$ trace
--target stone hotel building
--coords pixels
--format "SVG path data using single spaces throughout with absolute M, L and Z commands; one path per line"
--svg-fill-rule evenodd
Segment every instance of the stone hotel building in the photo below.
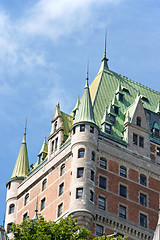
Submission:
M 106 40 L 105 43 L 104 56 L 101 62 L 101 66 L 97 75 L 89 87 L 88 78 L 88 69 L 83 95 L 77 102 L 71 114 L 64 113 L 61 109 L 59 102 L 56 106 L 51 123 L 51 129 L 49 137 L 44 140 L 35 165 L 29 168 L 26 140 L 26 128 L 22 143 L 11 178 L 7 182 L 6 212 L 5 229 L 13 223 L 20 223 L 29 216 L 29 218 L 34 218 L 35 214 L 36 202 L 37 204 L 37 211 L 44 216 L 45 220 L 51 220 L 58 221 L 61 217 L 70 216 L 78 219 L 78 224 L 91 230 L 93 236 L 109 235 L 115 232 L 120 235 L 127 235 L 129 240 L 134 239 L 143 239 L 152 240 L 155 231 L 154 239 L 160 239 L 159 234 L 158 216 L 159 204 L 160 182 L 160 93 L 127 78 L 109 69 L 108 62 L 106 55 Z M 8 229 L 8 236 L 12 235 Z

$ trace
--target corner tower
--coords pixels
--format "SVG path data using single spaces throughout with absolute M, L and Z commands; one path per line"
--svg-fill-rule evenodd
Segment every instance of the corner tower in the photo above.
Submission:
M 87 73 L 86 83 L 83 95 L 80 101 L 75 117 L 74 122 L 71 128 L 71 146 L 72 156 L 71 171 L 72 171 L 70 192 L 71 194 L 70 203 L 70 207 L 69 211 L 71 216 L 78 219 L 78 225 L 84 227 L 91 228 L 95 213 L 95 200 L 96 162 L 96 158 L 98 137 L 98 133 L 99 129 L 95 122 L 93 110 L 88 83 L 88 68 Z
M 26 141 L 26 124 L 25 126 L 25 130 L 23 139 L 16 163 L 12 174 L 11 177 L 6 184 L 7 191 L 6 204 L 6 214 L 5 227 L 6 231 L 10 234 L 8 230 L 8 226 L 11 226 L 13 222 L 14 224 L 16 221 L 17 205 L 17 201 L 18 187 L 22 181 L 26 178 L 28 173 L 29 173 L 29 165 L 27 148 Z

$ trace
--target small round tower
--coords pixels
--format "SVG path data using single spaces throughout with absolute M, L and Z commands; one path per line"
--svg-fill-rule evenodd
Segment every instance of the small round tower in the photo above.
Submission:
M 8 230 L 8 227 L 12 225 L 12 223 L 16 223 L 17 207 L 17 202 L 18 188 L 21 183 L 26 177 L 29 172 L 29 165 L 27 149 L 26 140 L 26 127 L 25 125 L 25 130 L 24 137 L 22 143 L 14 169 L 11 177 L 6 184 L 7 191 L 6 202 L 6 211 L 5 228 L 10 238 L 11 234 L 10 230 Z
M 98 127 L 95 122 L 92 104 L 90 94 L 88 83 L 88 69 L 87 74 L 86 83 L 83 95 L 80 103 L 78 99 L 78 105 L 76 109 L 74 122 L 71 129 L 71 148 L 72 152 L 71 175 L 71 186 L 70 190 L 71 194 L 70 201 L 70 207 L 69 211 L 71 216 L 78 219 L 78 225 L 90 229 L 91 226 L 94 219 L 95 211 L 95 193 L 96 169 L 98 134 Z

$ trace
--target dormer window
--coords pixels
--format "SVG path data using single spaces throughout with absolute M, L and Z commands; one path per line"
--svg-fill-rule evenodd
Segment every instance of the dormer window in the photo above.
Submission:
M 123 88 L 122 91 L 124 91 L 126 93 L 130 94 L 129 90 L 127 88 Z
M 105 132 L 109 134 L 111 134 L 111 125 L 107 124 L 105 124 Z
M 58 130 L 57 129 L 57 122 L 56 120 L 54 127 L 54 131 Z
M 111 115 L 110 116 L 110 122 L 113 124 L 115 124 L 115 116 Z
M 115 114 L 119 115 L 119 108 L 120 107 L 114 106 L 114 110 Z
M 141 118 L 139 117 L 137 117 L 136 121 L 136 125 L 141 127 Z
M 123 102 L 124 100 L 124 95 L 121 93 L 119 93 L 118 96 L 120 102 Z
M 149 101 L 147 97 L 142 96 L 142 100 L 147 103 L 149 103 Z

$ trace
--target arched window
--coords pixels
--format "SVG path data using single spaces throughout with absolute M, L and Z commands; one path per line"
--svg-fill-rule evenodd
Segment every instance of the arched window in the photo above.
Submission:
M 95 153 L 96 152 L 92 151 L 91 160 L 95 161 Z
M 145 175 L 141 174 L 140 175 L 140 184 L 146 186 L 147 184 L 147 179 Z
M 141 118 L 139 117 L 137 117 L 136 122 L 137 126 L 141 126 Z
M 62 176 L 65 172 L 65 164 L 62 164 L 60 168 L 60 176 Z
M 9 214 L 10 214 L 14 213 L 15 205 L 13 204 L 12 203 L 9 207 Z
M 126 167 L 122 166 L 120 166 L 120 176 L 125 177 L 126 179 L 127 175 L 127 171 Z
M 46 189 L 47 185 L 47 179 L 44 179 L 42 183 L 42 191 L 44 191 Z
M 25 196 L 24 205 L 26 205 L 29 201 L 29 194 L 28 192 Z
M 78 158 L 83 158 L 84 156 L 85 149 L 82 148 L 78 150 Z

